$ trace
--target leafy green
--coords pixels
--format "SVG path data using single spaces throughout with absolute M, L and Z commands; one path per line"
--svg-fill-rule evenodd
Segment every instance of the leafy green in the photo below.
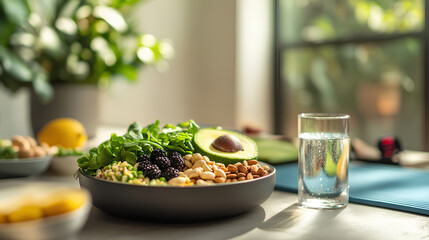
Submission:
M 55 155 L 60 156 L 78 156 L 83 155 L 83 152 L 81 150 L 77 149 L 71 149 L 60 147 L 58 147 L 58 153 Z
M 17 158 L 18 156 L 17 152 L 13 149 L 11 145 L 3 144 L 3 142 L 0 138 L 0 159 L 6 159 Z
M 166 124 L 162 129 L 159 127 L 160 121 L 158 120 L 144 128 L 136 122 L 132 123 L 128 128 L 127 132 L 123 136 L 111 135 L 110 139 L 102 143 L 96 148 L 91 149 L 87 155 L 81 157 L 77 160 L 79 167 L 88 173 L 92 173 L 96 170 L 101 168 L 115 161 L 126 161 L 130 164 L 135 164 L 139 155 L 144 154 L 150 155 L 153 150 L 157 148 L 164 149 L 168 154 L 175 151 L 183 154 L 192 154 L 195 150 L 192 144 L 194 135 L 200 127 L 192 120 L 174 125 L 170 124 Z

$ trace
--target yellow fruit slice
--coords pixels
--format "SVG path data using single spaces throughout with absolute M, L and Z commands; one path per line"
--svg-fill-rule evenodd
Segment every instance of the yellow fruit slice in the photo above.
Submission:
M 9 218 L 10 223 L 19 222 L 33 220 L 42 218 L 43 216 L 43 211 L 41 207 L 35 206 L 23 206 L 23 207 L 10 213 Z
M 74 119 L 70 118 L 59 118 L 51 121 L 46 124 L 38 134 L 37 138 L 40 143 L 45 143 L 51 146 L 60 146 L 64 148 L 83 148 L 87 141 L 87 135 L 84 126 L 78 121 Z
M 60 214 L 70 212 L 77 209 L 83 205 L 86 199 L 86 197 L 84 193 L 80 191 L 70 191 L 66 192 L 59 192 L 49 198 L 48 201 L 47 205 L 43 209 L 46 216 L 51 216 Z
M 7 223 L 8 221 L 7 216 L 0 213 L 0 224 L 3 223 Z
M 347 172 L 349 155 L 349 151 L 350 139 L 349 137 L 345 142 L 344 150 L 343 150 L 341 155 L 338 161 L 336 170 L 337 174 L 337 176 L 340 180 L 344 180 L 346 176 Z

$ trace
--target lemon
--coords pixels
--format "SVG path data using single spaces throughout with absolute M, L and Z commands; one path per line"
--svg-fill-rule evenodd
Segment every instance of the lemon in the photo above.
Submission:
M 47 123 L 38 134 L 37 138 L 40 143 L 45 143 L 51 146 L 60 146 L 64 148 L 82 148 L 86 145 L 87 137 L 86 132 L 84 126 L 78 120 L 70 118 L 57 118 Z
M 345 143 L 344 149 L 338 161 L 336 170 L 337 174 L 337 176 L 340 180 L 344 180 L 347 174 L 348 168 L 349 154 L 349 150 L 350 140 L 349 137 Z
M 32 220 L 39 219 L 43 217 L 43 211 L 41 207 L 35 206 L 23 206 L 23 207 L 10 213 L 9 217 L 9 221 L 13 223 L 14 222 L 19 222 Z
M 47 216 L 51 216 L 60 214 L 68 212 L 70 212 L 77 209 L 85 203 L 86 197 L 84 193 L 80 191 L 68 191 L 64 192 L 59 192 L 49 198 L 47 204 L 44 208 L 44 214 Z

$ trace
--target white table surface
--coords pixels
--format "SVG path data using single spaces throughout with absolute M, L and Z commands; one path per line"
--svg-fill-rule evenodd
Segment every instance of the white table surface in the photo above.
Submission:
M 262 239 L 266 240 L 277 239 L 377 239 L 429 239 L 429 216 L 422 215 L 363 205 L 349 204 L 346 208 L 334 210 L 318 210 L 301 208 L 297 206 L 297 195 L 293 193 L 274 191 L 270 198 L 259 207 L 241 215 L 213 221 L 190 223 L 141 222 L 119 218 L 106 214 L 96 208 L 93 208 L 87 223 L 80 233 L 70 238 L 74 240 L 102 240 L 119 239 L 123 240 L 144 239 L 249 239 Z M 48 172 L 47 174 L 31 179 L 54 181 L 63 181 L 78 185 L 78 181 L 71 176 L 65 177 Z

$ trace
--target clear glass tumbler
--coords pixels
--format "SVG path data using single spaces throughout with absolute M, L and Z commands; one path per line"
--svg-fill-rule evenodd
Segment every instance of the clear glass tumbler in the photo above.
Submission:
M 298 136 L 300 141 L 299 148 L 299 175 L 298 202 L 302 207 L 329 209 L 345 207 L 348 203 L 349 199 L 348 169 L 349 161 L 350 135 L 350 116 L 345 114 L 302 113 L 298 117 Z

